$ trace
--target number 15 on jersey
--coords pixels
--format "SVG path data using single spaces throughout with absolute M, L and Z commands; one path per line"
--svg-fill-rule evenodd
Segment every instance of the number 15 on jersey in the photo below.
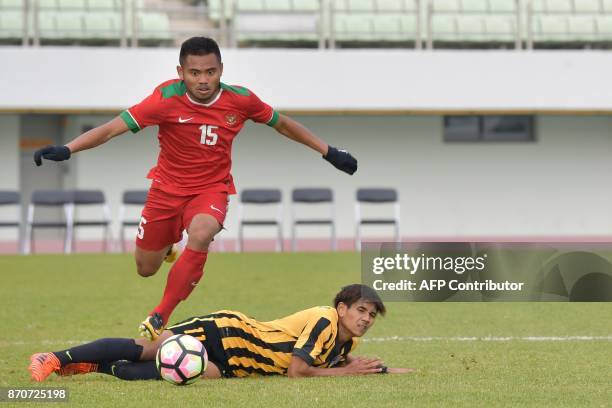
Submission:
M 201 144 L 209 145 L 211 146 L 216 144 L 218 139 L 218 136 L 215 132 L 217 128 L 218 130 L 218 126 L 207 125 L 205 124 L 201 126 L 200 125 L 201 133 Z

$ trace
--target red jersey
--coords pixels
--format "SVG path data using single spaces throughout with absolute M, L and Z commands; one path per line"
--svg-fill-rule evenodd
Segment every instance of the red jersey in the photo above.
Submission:
M 187 93 L 185 83 L 180 78 L 164 82 L 155 89 L 152 94 L 139 103 L 124 111 L 120 115 L 131 131 L 135 133 L 148 126 L 159 125 L 158 137 L 160 148 L 157 165 L 149 171 L 148 178 L 154 180 L 156 186 L 169 193 L 181 195 L 191 195 L 206 191 L 225 192 L 232 194 L 236 193 L 231 174 L 231 152 L 233 140 L 248 119 L 271 126 L 275 125 L 278 120 L 278 113 L 249 90 L 243 87 L 226 85 L 222 83 L 218 94 L 211 102 L 204 104 L 192 100 Z

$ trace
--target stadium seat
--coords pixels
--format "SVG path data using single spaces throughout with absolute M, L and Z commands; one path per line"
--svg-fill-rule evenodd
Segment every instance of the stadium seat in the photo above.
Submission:
M 89 13 L 84 16 L 85 32 L 85 37 L 93 39 L 113 39 L 115 40 L 120 38 L 122 34 L 121 23 L 121 16 L 117 13 L 98 12 L 96 13 Z
M 171 38 L 170 31 L 170 24 L 168 15 L 164 13 L 150 12 L 145 12 L 138 15 L 139 29 L 138 34 L 139 39 L 148 40 L 166 40 Z
M 484 21 L 484 17 L 479 15 L 458 15 L 456 19 L 458 37 L 463 41 L 469 41 L 473 42 L 480 41 L 487 41 Z
M 415 0 L 377 0 L 377 10 L 380 12 L 416 12 L 416 4 Z
M 242 252 L 244 245 L 243 233 L 244 227 L 264 227 L 275 226 L 277 230 L 276 252 L 282 251 L 283 247 L 282 216 L 282 195 L 280 189 L 244 189 L 240 195 L 240 202 L 238 210 L 238 237 L 237 248 L 238 252 Z M 276 206 L 275 215 L 273 219 L 267 218 L 244 218 L 245 206 Z
M 115 10 L 119 11 L 121 8 L 121 1 L 118 2 L 119 4 L 114 0 L 88 0 L 88 9 L 91 11 L 115 11 Z
M 371 15 L 355 14 L 357 15 L 341 14 L 336 14 L 334 21 L 334 29 L 335 39 L 338 41 L 369 41 L 373 40 L 373 28 Z
M 265 11 L 266 8 L 263 0 L 234 0 L 235 2 L 237 12 L 248 11 Z
M 516 24 L 516 18 L 512 16 L 505 16 L 493 15 L 491 16 L 487 16 L 484 20 L 486 34 L 489 41 L 500 42 L 511 42 L 516 40 L 517 31 Z
M 73 194 L 71 191 L 57 190 L 36 190 L 32 194 L 28 209 L 26 224 L 26 230 L 24 240 L 24 252 L 27 254 L 34 251 L 34 233 L 35 229 L 59 229 L 64 230 L 64 253 L 71 253 L 73 216 Z M 63 213 L 63 217 L 53 216 L 51 220 L 35 220 L 35 211 L 36 207 L 51 208 L 56 208 L 61 209 Z
M 356 230 L 355 241 L 355 246 L 357 250 L 361 250 L 361 228 L 365 225 L 394 225 L 394 236 L 395 242 L 399 242 L 400 238 L 400 206 L 398 200 L 398 194 L 395 189 L 373 188 L 361 188 L 357 190 L 355 208 L 355 226 Z M 367 217 L 362 217 L 363 205 L 375 206 L 383 204 L 393 204 L 393 218 L 373 218 Z
M 233 17 L 233 12 L 234 8 L 231 0 L 225 0 L 223 3 L 223 0 L 208 0 L 208 16 L 211 20 L 216 21 L 220 20 L 221 17 L 222 5 L 224 5 L 224 15 L 226 19 L 231 20 Z
M 58 4 L 56 0 L 38 0 L 38 4 L 37 2 L 39 12 L 40 11 L 55 11 L 59 8 Z
M 489 10 L 489 0 L 462 0 L 462 11 L 466 12 L 470 12 L 485 13 Z
M 276 12 L 277 11 L 290 11 L 292 7 L 291 1 L 289 0 L 265 0 L 265 9 L 268 11 Z
M 148 190 L 127 190 L 123 192 L 122 203 L 119 208 L 119 214 L 118 219 L 120 227 L 120 238 L 121 248 L 124 253 L 126 251 L 125 238 L 125 227 L 136 227 L 140 225 L 140 213 L 146 202 L 148 193 Z M 126 219 L 126 213 L 129 207 L 136 208 L 138 212 L 138 218 L 134 218 Z
M 171 38 L 170 33 L 170 20 L 166 13 L 145 12 L 138 14 L 138 38 L 142 40 L 167 40 Z
M 14 11 L 19 10 L 23 10 L 24 2 L 26 0 L 0 0 L 0 7 L 3 11 L 4 12 L 7 10 L 12 10 Z
M 568 40 L 573 41 L 591 41 L 595 40 L 597 36 L 596 31 L 596 27 L 595 18 L 591 16 L 570 16 L 568 19 L 568 31 L 569 35 Z
M 557 42 L 567 38 L 568 31 L 567 22 L 567 18 L 564 16 L 547 15 L 543 16 L 539 16 L 536 20 L 534 36 L 536 41 L 538 40 L 545 41 L 555 41 Z
M 107 252 L 109 247 L 109 243 L 112 242 L 112 237 L 110 229 L 111 218 L 110 215 L 110 209 L 106 201 L 104 193 L 100 190 L 73 190 L 73 206 L 74 210 L 73 219 L 73 225 L 72 242 L 71 246 L 74 247 L 74 243 L 76 234 L 76 229 L 82 227 L 103 227 L 103 248 L 104 252 Z M 92 219 L 81 219 L 77 216 L 79 208 L 84 206 L 97 206 L 102 208 L 102 215 Z
M 573 10 L 573 0 L 546 0 L 546 12 L 551 13 L 571 13 Z
M 322 6 L 320 1 L 318 0 L 293 0 L 292 5 L 293 3 L 293 10 L 298 11 L 320 11 L 321 6 Z
M 445 13 L 455 13 L 461 10 L 461 5 L 459 0 L 432 0 L 431 7 L 435 14 L 440 12 Z
M 454 16 L 442 15 L 434 15 L 431 21 L 431 32 L 432 40 L 437 41 L 441 41 L 456 40 L 457 38 L 456 20 Z
M 17 231 L 17 241 L 21 251 L 23 248 L 20 237 L 21 218 L 20 214 L 21 210 L 20 203 L 20 196 L 19 192 L 15 191 L 10 191 L 2 190 L 0 193 L 0 207 L 5 208 L 9 207 L 13 207 L 13 212 L 16 212 L 16 217 L 13 219 L 8 219 L 4 218 L 0 220 L 0 228 L 15 228 Z
M 86 4 L 86 0 L 57 0 L 57 3 L 60 10 L 75 11 L 82 11 L 86 10 L 87 6 Z
M 3 11 L 0 14 L 0 38 L 7 39 L 18 39 L 24 37 L 23 13 L 20 11 Z
M 375 1 L 371 0 L 346 0 L 347 11 L 352 12 L 373 12 L 376 10 L 376 6 Z
M 56 29 L 55 37 L 63 39 L 80 39 L 85 37 L 83 19 L 85 13 L 77 12 L 62 12 L 55 15 Z
M 335 224 L 335 209 L 332 190 L 328 188 L 297 188 L 292 191 L 292 205 L 291 210 L 292 224 L 292 238 L 291 243 L 292 247 L 292 251 L 296 251 L 297 241 L 297 226 L 311 226 L 330 225 L 331 235 L 330 241 L 333 252 L 337 249 L 336 231 Z M 315 205 L 320 206 L 321 204 L 329 206 L 329 218 L 306 218 L 297 215 L 298 210 L 306 205 L 311 206 Z
M 398 15 L 384 14 L 382 15 L 374 15 L 372 21 L 374 34 L 377 40 L 390 41 L 396 41 L 402 39 L 403 30 L 401 18 Z M 413 35 L 410 39 L 414 39 Z
M 493 13 L 516 13 L 517 9 L 516 0 L 495 0 L 489 2 L 490 12 Z
M 598 39 L 602 41 L 612 41 L 612 15 L 607 15 L 605 16 L 601 16 L 597 17 L 596 21 L 597 27 Z
M 602 11 L 601 4 L 599 0 L 578 0 L 574 2 L 574 4 L 576 13 L 598 14 Z

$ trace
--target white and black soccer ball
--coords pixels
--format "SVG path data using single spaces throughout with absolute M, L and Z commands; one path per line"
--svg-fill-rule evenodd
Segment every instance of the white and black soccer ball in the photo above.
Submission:
M 178 334 L 170 337 L 164 341 L 157 351 L 156 360 L 156 366 L 162 378 L 163 379 L 176 385 L 186 385 L 195 382 L 205 371 L 207 367 L 208 359 L 206 350 L 200 341 L 191 336 L 183 334 Z

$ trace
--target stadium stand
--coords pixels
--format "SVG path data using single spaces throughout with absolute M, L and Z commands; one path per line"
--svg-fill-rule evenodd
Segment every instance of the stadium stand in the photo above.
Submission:
M 192 0 L 35 0 L 28 2 L 21 0 L 0 0 L 0 44 L 53 44 L 157 46 L 177 45 L 185 38 L 195 35 L 214 35 L 224 47 L 286 47 L 351 48 L 356 47 L 401 48 L 420 48 L 424 43 L 429 48 L 531 48 L 609 48 L 612 44 L 612 0 Z
M 292 235 L 291 239 L 292 251 L 295 251 L 297 246 L 297 226 L 314 226 L 329 225 L 331 237 L 330 238 L 331 248 L 333 251 L 337 250 L 335 211 L 333 196 L 333 191 L 329 188 L 297 188 L 292 191 L 291 224 L 291 229 Z M 307 218 L 302 215 L 298 216 L 298 211 L 305 205 L 311 206 L 316 205 L 327 205 L 329 208 L 329 218 Z

